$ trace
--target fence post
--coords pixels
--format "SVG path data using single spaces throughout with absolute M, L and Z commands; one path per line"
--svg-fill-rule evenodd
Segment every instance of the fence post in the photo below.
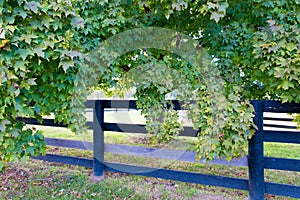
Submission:
M 263 101 L 252 101 L 255 111 L 254 124 L 257 126 L 258 130 L 256 130 L 255 134 L 250 140 L 248 146 L 248 160 L 249 180 L 249 194 L 250 200 L 263 200 L 264 198 L 265 187 L 264 180 L 264 160 L 263 137 Z
M 95 102 L 93 112 L 93 155 L 94 159 L 93 163 L 94 175 L 93 180 L 98 181 L 104 178 L 104 129 L 103 131 L 104 123 L 104 111 L 103 102 L 100 100 L 95 100 Z

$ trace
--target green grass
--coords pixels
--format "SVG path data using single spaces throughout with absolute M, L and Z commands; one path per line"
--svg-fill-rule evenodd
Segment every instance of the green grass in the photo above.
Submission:
M 267 156 L 283 158 L 289 158 L 300 159 L 300 145 L 296 144 L 277 143 L 273 143 L 267 142 L 265 143 L 264 144 L 264 155 Z
M 248 192 L 218 187 L 207 186 L 153 178 L 149 178 L 132 175 L 128 175 L 117 173 L 107 173 L 104 180 L 96 184 L 88 179 L 93 170 L 86 168 L 39 161 L 32 161 L 24 163 L 13 163 L 0 177 L 0 199 L 239 199 L 248 199 Z M 152 159 L 134 156 L 106 153 L 105 156 L 106 161 L 153 167 L 158 167 L 202 173 L 209 174 L 241 178 L 248 179 L 248 171 L 247 167 L 237 167 L 196 163 L 191 163 L 175 161 L 168 161 L 160 159 Z M 291 144 L 265 143 L 265 156 L 282 157 L 300 159 L 300 146 Z M 129 134 L 125 133 L 105 132 L 105 141 L 108 143 L 114 143 L 131 145 L 148 146 L 147 140 L 147 136 L 140 134 Z M 297 185 L 300 185 L 300 172 L 295 172 L 272 170 L 265 170 L 265 181 Z M 46 137 L 61 138 L 86 141 L 92 141 L 92 131 L 85 135 L 76 135 L 64 128 L 50 127 L 36 127 L 43 130 Z M 92 152 L 81 150 L 52 147 L 48 147 L 46 152 L 57 154 L 75 156 L 87 158 L 92 158 Z M 193 146 L 194 139 L 190 138 L 182 138 L 182 140 L 177 140 L 171 145 L 165 146 L 176 149 L 193 149 L 181 146 Z M 266 199 L 288 199 L 290 198 L 271 195 L 266 195 Z M 158 147 L 164 147 L 160 143 Z
M 54 164 L 46 162 L 36 161 L 32 161 L 22 165 L 17 163 L 10 166 L 5 173 L 7 174 L 1 175 L 2 186 L 0 184 L 0 194 L 3 199 L 146 199 L 234 199 L 247 199 L 247 193 L 242 191 L 230 190 L 219 188 L 159 179 L 112 173 L 106 173 L 105 179 L 98 183 L 94 183 L 88 178 L 92 171 L 82 167 Z M 12 176 L 5 179 L 9 173 Z
M 109 199 L 163 199 L 237 199 L 248 199 L 247 192 L 237 190 L 193 184 L 139 176 L 116 173 L 106 173 L 104 180 L 98 183 L 92 182 L 89 178 L 93 171 L 82 167 L 72 166 L 33 160 L 25 163 L 17 163 L 11 164 L 4 174 L 0 174 L 0 195 L 1 199 L 54 199 Z M 221 170 L 212 166 L 210 167 L 200 167 L 199 171 L 203 170 L 214 173 Z M 234 168 L 230 168 L 222 173 L 229 175 L 238 171 Z M 266 195 L 266 199 L 290 199 L 285 197 L 278 197 L 271 195 Z M 184 170 L 191 170 L 187 166 Z M 245 174 L 240 175 L 245 177 Z
M 25 165 L 17 164 L 12 165 L 7 171 L 15 169 L 14 176 L 10 178 L 9 182 L 4 182 L 0 188 L 0 193 L 3 199 L 84 199 L 115 199 L 115 197 L 122 199 L 128 198 L 133 199 L 141 199 L 141 196 L 134 191 L 130 186 L 124 187 L 124 184 L 128 181 L 123 178 L 116 179 L 108 175 L 104 182 L 100 182 L 98 185 L 89 180 L 88 174 L 90 173 L 90 170 L 73 166 L 59 165 L 53 165 L 49 163 L 33 161 Z

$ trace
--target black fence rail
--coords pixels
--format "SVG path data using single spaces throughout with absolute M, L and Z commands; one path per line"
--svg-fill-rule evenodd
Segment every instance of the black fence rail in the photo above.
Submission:
M 104 156 L 104 152 L 156 158 L 189 162 L 204 162 L 195 160 L 195 152 L 176 150 L 161 149 L 131 146 L 116 144 L 104 144 L 104 131 L 112 131 L 136 133 L 146 133 L 145 125 L 112 123 L 108 123 L 104 121 L 104 110 L 113 108 L 132 109 L 136 109 L 136 102 L 133 100 L 93 100 L 86 103 L 87 108 L 93 108 L 93 122 L 88 122 L 88 126 L 93 129 L 93 142 L 86 142 L 70 140 L 46 138 L 46 145 L 87 150 L 93 150 L 93 160 L 89 159 L 66 156 L 48 154 L 44 156 L 33 157 L 36 159 L 67 164 L 82 166 L 94 169 L 94 176 L 103 176 L 105 171 L 117 172 L 152 177 L 162 178 L 171 180 L 237 189 L 242 190 L 248 190 L 250 199 L 264 199 L 264 194 L 272 194 L 300 198 L 300 186 L 266 182 L 264 180 L 264 169 L 288 170 L 300 172 L 300 160 L 293 159 L 265 157 L 263 142 L 276 142 L 300 144 L 300 132 L 292 125 L 264 124 L 264 120 L 286 121 L 291 122 L 290 118 L 264 117 L 264 112 L 281 113 L 300 113 L 300 104 L 292 103 L 283 104 L 277 101 L 252 101 L 255 111 L 254 122 L 258 128 L 255 134 L 249 142 L 248 149 L 248 156 L 238 159 L 234 159 L 229 162 L 224 159 L 218 159 L 206 163 L 211 164 L 216 164 L 238 166 L 248 166 L 249 176 L 249 180 L 245 179 L 227 177 L 166 169 L 138 166 L 116 163 L 105 162 Z M 51 119 L 46 119 L 40 124 L 34 119 L 25 118 L 27 119 L 18 119 L 29 124 L 66 127 L 62 124 L 56 123 Z M 183 136 L 196 137 L 198 132 L 189 127 L 186 127 L 179 135 Z M 180 102 L 173 101 L 176 110 L 181 110 Z M 279 128 L 289 129 L 289 131 L 276 130 Z M 264 127 L 270 127 L 272 128 L 264 131 Z

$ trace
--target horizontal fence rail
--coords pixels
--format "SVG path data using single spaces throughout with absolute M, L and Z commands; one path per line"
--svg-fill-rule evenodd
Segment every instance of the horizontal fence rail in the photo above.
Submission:
M 264 160 L 264 168 L 271 169 L 283 170 L 296 171 L 300 172 L 300 160 L 294 159 L 277 158 L 269 157 L 265 157 Z
M 255 109 L 255 113 L 254 122 L 258 128 L 255 135 L 249 142 L 248 156 L 240 159 L 233 159 L 230 163 L 223 159 L 218 159 L 205 163 L 210 164 L 217 164 L 233 166 L 248 166 L 249 172 L 249 180 L 227 177 L 164 169 L 130 165 L 117 163 L 109 163 L 104 161 L 104 152 L 109 153 L 172 160 L 187 162 L 203 162 L 203 160 L 196 161 L 195 157 L 196 153 L 188 151 L 153 148 L 115 144 L 104 144 L 104 131 L 111 131 L 137 133 L 147 133 L 145 125 L 114 123 L 104 122 L 104 111 L 108 109 L 136 109 L 136 100 L 94 100 L 86 102 L 86 107 L 95 114 L 93 122 L 88 122 L 87 126 L 94 131 L 94 142 L 89 142 L 48 138 L 45 138 L 47 145 L 68 148 L 72 148 L 86 150 L 93 150 L 94 154 L 94 159 L 90 159 L 48 154 L 44 156 L 33 157 L 33 158 L 48 161 L 68 164 L 77 165 L 94 169 L 94 176 L 102 176 L 104 171 L 108 171 L 132 174 L 201 184 L 244 190 L 248 190 L 250 199 L 264 199 L 264 194 L 272 194 L 300 198 L 300 187 L 298 186 L 275 183 L 264 182 L 264 169 L 286 170 L 300 172 L 300 160 L 282 158 L 264 157 L 263 142 L 276 142 L 300 144 L 300 132 L 292 122 L 292 117 L 282 117 L 264 116 L 264 112 L 273 113 L 300 113 L 300 104 L 294 103 L 282 103 L 278 101 L 251 101 Z M 60 123 L 56 123 L 53 119 L 44 119 L 41 124 L 37 120 L 28 118 L 19 118 L 19 120 L 28 124 L 39 125 L 66 127 L 66 125 Z M 183 136 L 196 137 L 199 132 L 190 127 L 184 127 L 184 130 L 179 135 Z M 174 105 L 175 110 L 179 110 L 183 109 L 179 101 L 171 101 Z
M 214 186 L 217 186 L 230 188 L 244 190 L 248 190 L 248 181 L 245 179 L 232 178 L 228 177 L 211 175 L 196 173 L 164 169 L 160 169 L 148 167 L 130 165 L 117 163 L 111 163 L 105 162 L 105 171 L 124 173 L 125 170 L 127 174 L 140 175 L 150 177 L 161 178 L 185 182 L 203 184 Z M 59 155 L 47 154 L 46 156 L 42 156 L 32 157 L 35 159 L 66 164 L 76 165 L 85 167 L 89 168 L 93 168 L 93 160 L 89 159 L 75 157 L 63 156 Z M 123 170 L 117 170 L 121 168 Z
M 293 143 L 300 144 L 300 132 L 287 131 L 281 132 L 283 131 L 264 131 L 263 140 L 267 142 L 274 142 L 289 143 Z

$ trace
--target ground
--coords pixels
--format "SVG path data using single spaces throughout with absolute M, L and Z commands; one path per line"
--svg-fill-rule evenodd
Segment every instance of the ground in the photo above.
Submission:
M 198 200 L 248 199 L 248 192 L 244 191 L 194 184 L 185 183 L 160 179 L 121 174 L 119 173 L 106 173 L 104 180 L 98 183 L 92 182 L 89 177 L 93 174 L 92 170 L 86 168 L 34 160 L 30 160 L 24 163 L 11 163 L 4 173 L 0 173 L 0 200 L 13 199 L 11 200 L 24 199 L 56 199 L 69 200 L 78 199 L 131 199 L 146 200 L 151 199 Z M 201 173 L 218 175 L 248 179 L 248 172 L 247 167 L 238 167 L 193 163 L 179 162 L 145 158 L 135 156 L 121 155 L 106 153 L 105 157 L 108 162 L 119 162 L 128 164 L 141 165 L 152 167 L 162 167 L 177 170 L 191 171 Z M 265 143 L 265 156 L 300 159 L 300 145 L 272 143 Z M 105 137 L 105 143 L 147 146 L 147 139 L 144 135 L 109 132 L 106 132 Z M 300 185 L 300 172 L 294 172 L 274 170 L 265 170 L 265 180 L 271 182 L 275 182 L 287 184 Z M 36 126 L 36 128 L 43 130 L 46 137 L 60 138 L 85 141 L 92 141 L 92 133 L 77 135 L 71 133 L 67 129 L 54 127 L 54 128 Z M 90 158 L 92 157 L 92 152 L 80 150 L 59 148 L 55 147 L 48 147 L 46 152 L 50 153 Z M 138 119 L 137 115 L 132 112 L 123 116 L 118 111 L 117 117 L 111 114 L 107 116 L 108 121 L 118 121 L 125 118 L 134 123 L 141 123 L 141 119 Z M 192 148 L 193 140 L 184 137 L 181 142 L 188 145 Z M 290 199 L 287 197 L 282 197 L 271 195 L 266 195 L 266 199 Z M 172 148 L 181 149 L 182 144 L 173 146 L 167 146 Z

